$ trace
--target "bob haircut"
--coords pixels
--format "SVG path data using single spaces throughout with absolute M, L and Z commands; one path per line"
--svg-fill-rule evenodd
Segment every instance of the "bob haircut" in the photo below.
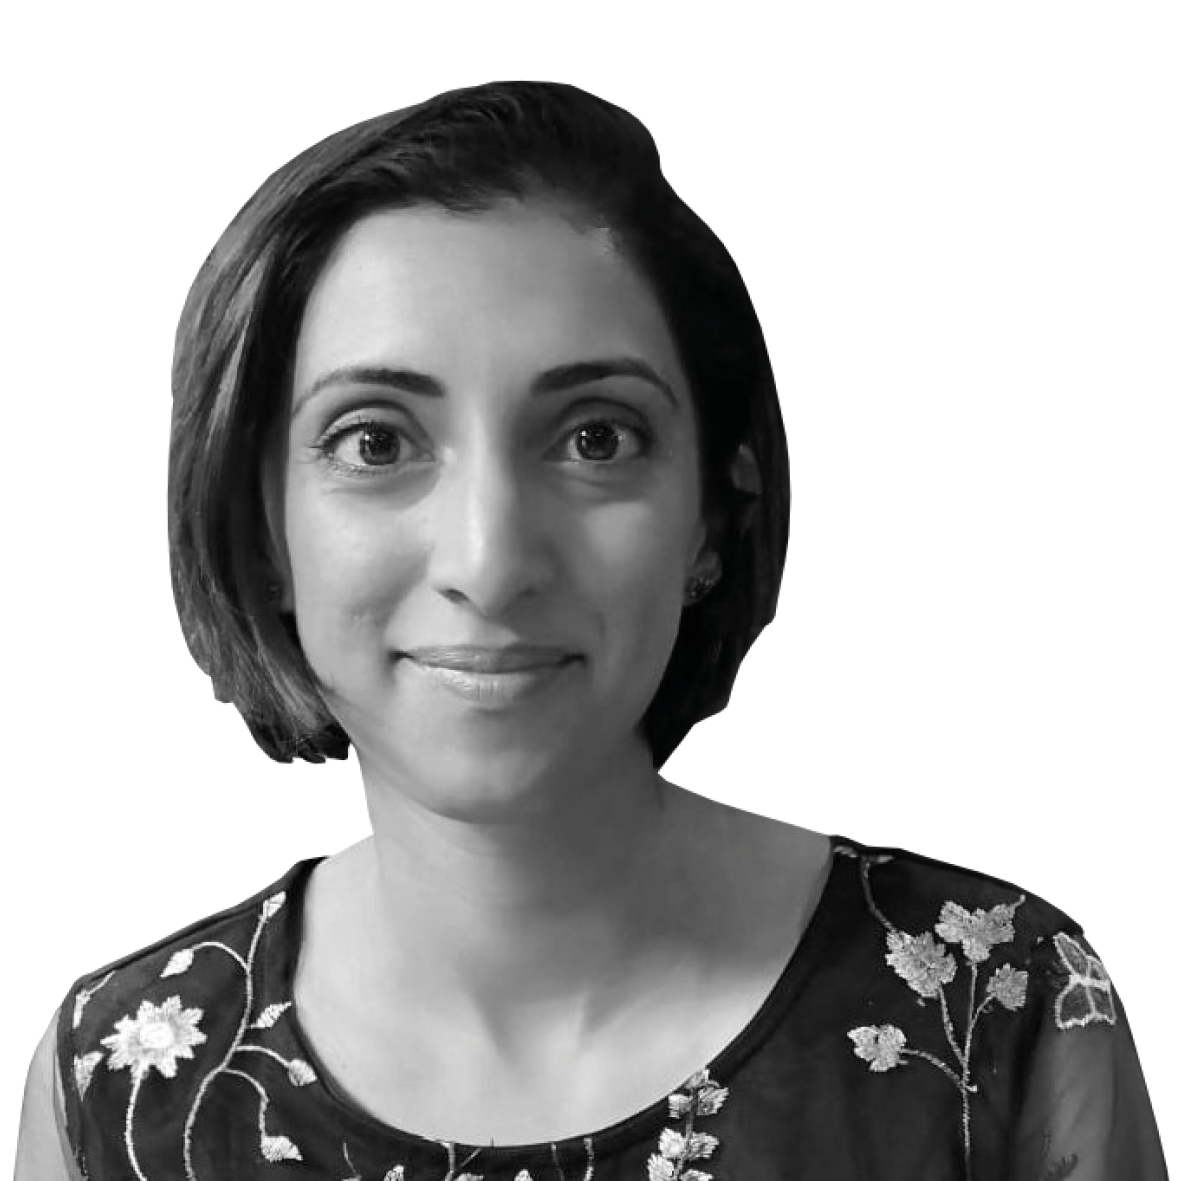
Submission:
M 211 678 L 216 699 L 236 705 L 259 746 L 275 760 L 346 758 L 350 741 L 327 707 L 299 642 L 294 618 L 277 607 L 273 590 L 279 567 L 265 515 L 262 474 L 269 442 L 285 420 L 294 346 L 307 297 L 334 243 L 351 224 L 372 211 L 433 203 L 460 216 L 477 214 L 501 202 L 537 198 L 554 201 L 585 225 L 604 228 L 650 283 L 665 314 L 690 385 L 698 423 L 703 513 L 723 573 L 711 593 L 685 611 L 666 672 L 640 726 L 659 768 L 695 723 L 725 708 L 741 661 L 775 611 L 788 543 L 790 488 L 786 438 L 766 345 L 744 282 L 723 244 L 674 192 L 661 172 L 657 148 L 647 129 L 630 113 L 570 85 L 530 81 L 494 83 L 452 91 L 340 131 L 306 150 L 270 176 L 230 224 L 205 262 L 186 299 L 175 341 L 167 523 L 173 591 L 183 633 L 195 661 Z M 748 476 L 735 475 L 740 448 Z

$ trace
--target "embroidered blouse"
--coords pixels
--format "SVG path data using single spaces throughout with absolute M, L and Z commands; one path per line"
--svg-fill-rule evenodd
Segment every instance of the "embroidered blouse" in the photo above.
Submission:
M 902 851 L 867 848 L 837 836 L 827 882 L 797 949 L 758 1011 L 729 1045 L 669 1094 L 612 1126 L 553 1143 L 476 1145 L 426 1137 L 380 1122 L 355 1103 L 326 1070 L 304 1034 L 291 999 L 306 885 L 317 860 L 303 861 L 255 897 L 78 980 L 66 997 L 57 1031 L 57 1055 L 64 1086 L 64 1136 L 86 1181 L 480 1181 L 1014 1181 L 1166 1181 L 1162 1150 L 1125 1013 L 1104 967 L 1076 923 L 1054 907 L 1002 881 Z

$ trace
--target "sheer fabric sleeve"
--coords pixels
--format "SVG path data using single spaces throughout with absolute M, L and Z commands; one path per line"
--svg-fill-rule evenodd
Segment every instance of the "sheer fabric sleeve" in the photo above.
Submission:
M 1163 1150 L 1126 1013 L 1099 958 L 1077 927 L 1046 938 L 1036 950 L 1028 986 L 1039 1017 L 1032 1033 L 1031 1058 L 1020 1106 L 1012 1161 L 1007 1176 L 1022 1181 L 1167 1181 Z
M 74 1160 L 66 1128 L 62 1082 L 55 1054 L 58 1014 L 54 1015 L 36 1050 L 29 1070 L 19 1128 L 15 1181 L 84 1181 Z

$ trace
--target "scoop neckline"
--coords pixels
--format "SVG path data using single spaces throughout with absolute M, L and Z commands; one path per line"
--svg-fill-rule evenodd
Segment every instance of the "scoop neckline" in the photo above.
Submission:
M 302 1055 L 314 1069 L 318 1086 L 334 1109 L 378 1138 L 417 1150 L 429 1150 L 450 1145 L 462 1156 L 476 1152 L 484 1170 L 520 1160 L 525 1163 L 551 1159 L 553 1152 L 578 1151 L 590 1140 L 597 1160 L 646 1139 L 656 1139 L 662 1127 L 675 1122 L 669 1114 L 669 1097 L 683 1089 L 688 1078 L 635 1113 L 592 1131 L 555 1140 L 517 1144 L 482 1144 L 429 1136 L 391 1124 L 375 1116 L 350 1097 L 323 1062 L 303 1027 L 294 993 L 294 984 L 304 941 L 304 908 L 308 884 L 315 867 L 327 858 L 323 856 L 299 861 L 287 874 L 285 918 L 277 966 L 290 1002 L 287 1014 L 290 1029 Z M 785 1017 L 815 957 L 827 915 L 836 895 L 837 848 L 847 839 L 828 834 L 828 856 L 823 883 L 797 943 L 768 993 L 740 1031 L 697 1072 L 724 1088 L 745 1060 L 764 1042 Z

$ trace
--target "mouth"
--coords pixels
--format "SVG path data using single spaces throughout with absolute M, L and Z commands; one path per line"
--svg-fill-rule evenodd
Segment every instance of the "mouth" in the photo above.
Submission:
M 422 667 L 479 675 L 503 675 L 543 671 L 569 664 L 582 658 L 576 653 L 540 646 L 516 645 L 508 648 L 444 647 L 425 648 L 395 653 L 396 659 L 407 658 Z
M 568 668 L 581 660 L 578 655 L 568 655 L 560 659 L 518 667 L 488 671 L 424 662 L 407 653 L 403 655 L 414 668 L 416 676 L 421 676 L 431 687 L 446 691 L 468 703 L 486 709 L 503 709 L 520 703 L 552 688 L 559 679 L 564 677 Z

